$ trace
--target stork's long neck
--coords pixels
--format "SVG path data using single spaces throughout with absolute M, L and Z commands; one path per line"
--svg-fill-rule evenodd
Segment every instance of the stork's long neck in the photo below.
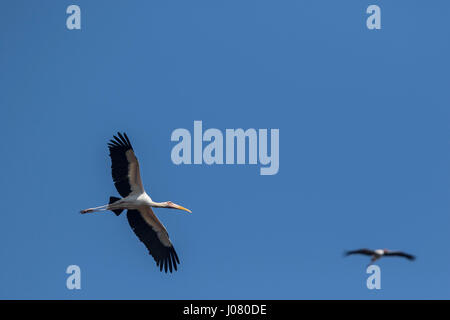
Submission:
M 167 202 L 154 202 L 152 201 L 150 205 L 152 207 L 167 208 L 168 206 Z

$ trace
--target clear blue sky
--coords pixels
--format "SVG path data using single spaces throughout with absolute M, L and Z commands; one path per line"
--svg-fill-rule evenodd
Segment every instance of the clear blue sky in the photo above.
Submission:
M 0 4 L 0 65 L 1 149 L 0 298 L 119 299 L 220 299 L 225 298 L 300 299 L 450 298 L 450 140 L 450 53 L 449 2 L 357 0 L 216 1 L 7 1 Z M 155 201 L 171 200 L 193 210 L 192 216 L 162 209 L 155 211 L 167 228 L 182 262 L 179 272 L 171 275 L 161 274 L 129 227 L 125 217 L 112 214 L 80 215 L 79 209 L 106 203 L 110 195 L 117 195 L 110 174 L 107 140 L 119 130 L 128 132 L 140 161 L 145 188 Z M 260 176 L 258 166 L 175 166 L 171 161 L 171 132 L 177 128 L 192 129 L 194 120 L 202 120 L 205 128 L 280 128 L 280 170 L 276 176 Z M 371 291 L 365 288 L 367 257 L 341 257 L 344 250 L 362 247 L 401 249 L 419 256 L 415 263 L 400 259 L 382 259 L 381 291 Z M 367 5 L 378 4 L 382 10 L 382 30 L 369 32 L 365 24 Z M 82 290 L 67 291 L 65 269 L 73 263 L 82 267 Z M 82 31 L 66 30 L 66 7 L 77 3 L 82 9 Z

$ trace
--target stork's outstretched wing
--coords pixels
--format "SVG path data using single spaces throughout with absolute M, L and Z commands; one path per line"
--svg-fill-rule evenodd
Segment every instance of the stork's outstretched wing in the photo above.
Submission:
M 169 236 L 165 228 L 155 215 L 151 208 L 146 207 L 138 210 L 128 210 L 127 215 L 128 220 L 131 227 L 139 239 L 144 243 L 148 250 L 155 260 L 161 271 L 164 269 L 167 274 L 168 268 L 171 273 L 173 269 L 177 270 L 177 263 L 180 263 L 176 252 L 169 238 Z
M 359 254 L 368 255 L 370 256 L 374 254 L 374 251 L 369 249 L 357 249 L 359 250 L 347 251 L 345 253 L 346 256 L 355 254 Z
M 131 193 L 143 193 L 144 191 L 140 175 L 139 164 L 132 147 L 130 141 L 125 133 L 124 134 L 118 133 L 118 138 L 116 135 L 108 144 L 111 160 L 112 176 L 116 189 L 123 198 L 127 197 Z
M 399 251 L 389 251 L 384 253 L 385 256 L 395 256 L 402 257 L 406 258 L 410 260 L 415 260 L 415 256 Z

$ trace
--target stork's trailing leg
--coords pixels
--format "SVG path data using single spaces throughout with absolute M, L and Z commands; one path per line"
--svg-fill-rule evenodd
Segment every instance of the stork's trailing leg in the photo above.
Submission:
M 108 205 L 103 205 L 98 207 L 85 209 L 80 211 L 81 214 L 89 213 L 94 212 L 109 210 L 107 209 Z
M 93 208 L 90 208 L 83 210 L 80 211 L 81 214 L 110 210 L 114 212 L 117 216 L 125 209 L 123 206 L 123 202 L 118 202 L 122 199 L 114 197 L 110 197 L 110 199 L 109 204 Z

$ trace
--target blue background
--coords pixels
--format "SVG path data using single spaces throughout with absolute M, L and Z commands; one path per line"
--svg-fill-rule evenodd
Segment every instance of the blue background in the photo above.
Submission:
M 307 299 L 450 298 L 450 196 L 450 108 L 450 30 L 448 21 L 449 1 L 401 1 L 233 0 L 147 1 L 6 1 L 0 3 L 0 64 L 1 148 L 0 298 L 117 299 L 220 299 L 224 298 Z M 110 163 L 106 143 L 117 130 L 128 132 L 141 163 L 144 186 L 155 201 L 171 200 L 193 210 L 192 215 L 161 209 L 155 210 L 167 228 L 182 261 L 179 272 L 169 275 L 160 273 L 128 225 L 125 217 L 107 213 L 80 215 L 79 209 L 105 204 L 110 195 L 117 195 L 110 176 Z M 174 165 L 170 159 L 172 131 L 179 127 L 193 130 L 193 120 L 203 120 L 203 128 L 280 128 L 280 172 L 273 176 L 260 176 L 257 165 Z M 342 257 L 343 250 L 362 247 L 400 249 L 419 256 L 415 263 L 402 259 L 381 259 L 381 290 L 368 290 L 366 285 L 368 257 Z M 372 3 L 382 7 L 382 30 L 372 32 L 366 28 L 366 7 Z M 82 267 L 82 290 L 67 290 L 65 268 L 73 263 Z M 82 31 L 66 29 L 66 7 L 72 3 L 81 6 Z

